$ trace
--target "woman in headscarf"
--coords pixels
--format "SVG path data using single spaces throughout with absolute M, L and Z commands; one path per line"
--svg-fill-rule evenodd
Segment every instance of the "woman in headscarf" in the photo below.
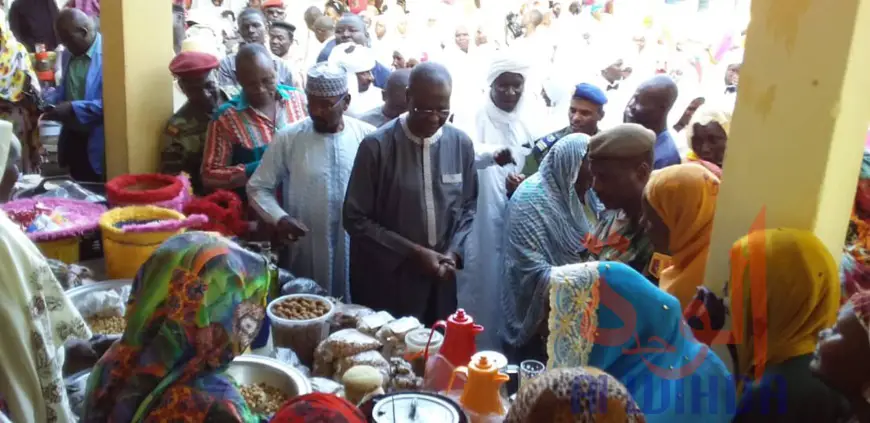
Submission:
M 645 423 L 646 419 L 625 386 L 612 376 L 598 369 L 589 367 L 551 370 L 523 384 L 505 419 L 505 423 L 579 422 L 586 423 Z
M 838 420 L 838 422 L 857 423 L 870 423 L 870 362 L 866 359 L 870 354 L 870 343 L 867 338 L 870 331 L 870 292 L 859 292 L 852 296 L 840 311 L 836 323 L 819 334 L 819 339 L 810 368 L 811 372 L 828 386 L 841 394 L 850 404 L 850 417 Z
M 64 345 L 67 340 L 90 338 L 91 334 L 76 308 L 70 302 L 41 252 L 6 214 L 0 211 L 0 320 L 3 324 L 3 341 L 0 356 L 0 416 L 6 415 L 13 422 L 63 422 L 74 421 L 62 376 L 65 360 Z M 9 122 L 0 122 L 0 169 L 6 169 L 10 155 L 14 160 L 12 128 Z
M 318 423 L 322 422 L 337 423 L 365 423 L 366 419 L 360 410 L 349 402 L 332 394 L 320 393 L 313 393 L 296 397 L 285 402 L 269 422 L 276 423 Z
M 22 143 L 22 158 L 23 170 L 27 173 L 37 171 L 40 157 L 39 149 L 30 147 L 38 144 L 37 124 L 38 118 L 37 106 L 36 102 L 39 96 L 40 90 L 38 80 L 30 60 L 30 56 L 24 45 L 18 42 L 8 27 L 5 21 L 0 21 L 0 119 L 13 122 L 15 134 Z
M 530 64 L 519 59 L 505 54 L 491 63 L 487 83 L 490 88 L 482 106 L 476 113 L 474 122 L 466 127 L 477 153 L 482 159 L 478 161 L 478 175 L 479 187 L 476 213 L 471 232 L 466 243 L 464 270 L 458 274 L 459 304 L 484 326 L 496 327 L 499 323 L 498 303 L 491 300 L 496 296 L 504 259 L 502 243 L 504 228 L 504 214 L 507 205 L 506 178 L 522 169 L 526 155 L 530 152 L 523 145 L 532 143 L 540 134 L 534 129 L 540 118 L 532 93 L 524 90 Z M 506 148 L 510 150 L 515 163 L 497 167 L 492 159 L 496 153 Z M 493 332 L 477 338 L 480 348 L 490 349 L 499 346 L 497 334 Z
M 870 290 L 870 150 L 864 151 L 855 200 L 848 228 L 845 244 L 843 257 L 841 263 L 841 279 L 843 286 L 843 296 L 847 298 L 859 291 Z
M 842 398 L 810 375 L 809 367 L 820 331 L 835 324 L 840 303 L 840 292 L 837 268 L 832 256 L 818 238 L 809 231 L 778 228 L 751 233 L 735 243 L 730 252 L 731 272 L 729 284 L 733 328 L 737 333 L 736 343 L 738 385 L 743 387 L 738 408 L 741 412 L 734 422 L 793 422 L 797 421 L 836 422 L 845 409 Z
M 686 155 L 684 162 L 698 163 L 714 173 L 717 177 L 721 178 L 725 152 L 730 130 L 731 113 L 721 107 L 706 103 L 695 112 L 685 130 L 685 136 L 690 148 Z
M 682 317 L 679 302 L 672 296 L 654 286 L 642 275 L 627 265 L 616 262 L 591 262 L 560 267 L 552 270 L 550 280 L 550 309 L 548 347 L 549 369 L 588 366 L 600 368 L 625 384 L 649 423 L 730 423 L 735 410 L 725 402 L 734 395 L 733 381 L 721 360 L 706 346 L 695 340 Z
M 264 316 L 267 292 L 276 275 L 265 258 L 242 248 L 229 240 L 213 233 L 191 232 L 174 237 L 163 243 L 140 269 L 135 279 L 125 315 L 126 329 L 120 341 L 111 347 L 94 368 L 89 379 L 82 422 L 104 422 L 177 421 L 256 422 L 260 420 L 248 408 L 232 380 L 224 372 L 231 361 L 246 350 L 257 333 Z
M 546 326 L 548 291 L 552 267 L 579 262 L 585 249 L 580 241 L 596 223 L 604 208 L 591 188 L 592 180 L 588 164 L 584 159 L 590 137 L 583 134 L 573 134 L 562 139 L 544 159 L 538 172 L 523 182 L 510 200 L 505 218 L 504 277 L 500 278 L 503 336 L 506 352 L 518 358 L 546 359 Z
M 679 300 L 682 308 L 686 308 L 695 297 L 697 287 L 702 285 L 704 276 L 719 188 L 719 179 L 703 167 L 693 164 L 681 164 L 663 169 L 652 174 L 646 186 L 642 204 L 643 214 L 641 220 L 655 252 L 649 272 L 659 280 L 659 287 Z

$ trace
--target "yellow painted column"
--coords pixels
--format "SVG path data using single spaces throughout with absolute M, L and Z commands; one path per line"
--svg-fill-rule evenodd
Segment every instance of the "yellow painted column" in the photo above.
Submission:
M 762 208 L 766 211 L 765 227 L 791 227 L 814 231 L 839 261 L 855 193 L 870 109 L 870 18 L 870 0 L 753 0 L 752 13 L 733 124 L 725 159 L 723 180 L 720 192 L 705 280 L 712 289 L 719 290 L 728 278 L 728 253 L 733 242 L 745 235 Z
M 172 42 L 172 31 L 173 19 L 170 0 L 114 0 L 102 3 L 101 16 L 101 29 L 103 36 L 103 73 L 107 171 L 109 178 L 127 173 L 149 173 L 157 170 L 161 136 L 167 120 L 173 112 L 173 98 L 172 77 L 167 67 L 173 57 Z

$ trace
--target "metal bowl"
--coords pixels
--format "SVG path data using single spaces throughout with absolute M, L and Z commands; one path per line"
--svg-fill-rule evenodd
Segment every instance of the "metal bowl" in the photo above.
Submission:
M 271 358 L 253 355 L 243 355 L 235 358 L 228 368 L 226 373 L 232 377 L 239 385 L 248 385 L 262 383 L 278 389 L 287 394 L 290 398 L 307 394 L 312 392 L 312 387 L 309 380 L 299 371 L 287 364 Z
M 264 383 L 280 390 L 291 398 L 311 393 L 312 389 L 311 383 L 302 373 L 291 366 L 274 359 L 252 355 L 243 355 L 235 358 L 230 364 L 226 372 L 240 385 Z M 85 396 L 87 381 L 91 373 L 90 369 L 75 374 L 65 379 L 65 383 L 70 402 L 71 409 L 76 416 L 80 416 Z

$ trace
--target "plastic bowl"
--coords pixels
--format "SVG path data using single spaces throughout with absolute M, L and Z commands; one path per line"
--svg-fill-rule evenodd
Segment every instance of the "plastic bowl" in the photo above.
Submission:
M 294 351 L 302 363 L 310 367 L 314 360 L 314 351 L 319 344 L 328 337 L 330 328 L 329 321 L 335 311 L 335 305 L 326 297 L 308 294 L 295 294 L 282 296 L 269 303 L 266 310 L 271 323 L 272 342 L 275 347 L 288 348 Z M 273 309 L 276 304 L 295 298 L 302 298 L 320 301 L 326 303 L 329 307 L 327 313 L 320 317 L 306 320 L 293 320 L 278 316 L 274 313 Z

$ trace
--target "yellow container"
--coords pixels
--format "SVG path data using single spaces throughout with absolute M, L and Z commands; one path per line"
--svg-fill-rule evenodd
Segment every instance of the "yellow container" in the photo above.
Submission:
M 101 230 L 108 279 L 129 279 L 134 278 L 140 267 L 161 244 L 169 238 L 184 231 L 135 233 L 125 233 L 114 225 L 129 221 L 170 220 L 184 220 L 185 216 L 177 211 L 153 206 L 133 206 L 112 209 L 102 215 L 99 223 Z
M 71 237 L 63 239 L 50 241 L 37 242 L 36 245 L 46 258 L 55 259 L 63 262 L 67 264 L 75 264 L 79 262 L 80 246 L 80 241 L 79 237 Z

